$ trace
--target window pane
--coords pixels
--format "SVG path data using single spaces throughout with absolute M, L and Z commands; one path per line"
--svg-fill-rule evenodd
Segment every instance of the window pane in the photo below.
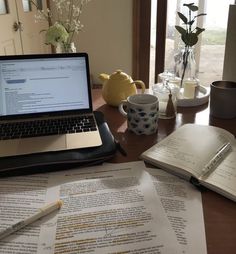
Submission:
M 24 12 L 30 12 L 31 11 L 31 7 L 30 0 L 22 0 L 22 3 Z
M 8 12 L 7 8 L 7 4 L 6 0 L 0 0 L 0 14 L 7 14 Z
M 206 0 L 206 11 L 207 15 L 205 19 L 205 23 L 206 31 L 203 32 L 202 37 L 202 46 L 200 51 L 199 74 L 199 79 L 204 81 L 203 85 L 210 85 L 211 82 L 215 80 L 221 80 L 222 78 L 224 58 L 227 25 L 229 5 L 234 3 L 234 0 L 226 0 L 222 1 Z

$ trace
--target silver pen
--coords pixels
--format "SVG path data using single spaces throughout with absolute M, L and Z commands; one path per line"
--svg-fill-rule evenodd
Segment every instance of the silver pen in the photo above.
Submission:
M 45 207 L 38 209 L 38 212 L 37 212 L 28 218 L 17 223 L 5 229 L 0 231 L 0 240 L 19 230 L 24 227 L 34 222 L 35 221 L 61 207 L 63 203 L 60 199 L 59 201 L 54 202 L 45 206 Z
M 225 156 L 230 149 L 231 148 L 231 144 L 229 142 L 227 143 L 226 143 L 218 150 L 214 156 L 204 167 L 202 171 L 201 177 L 205 177 L 205 176 L 210 174 L 215 167 Z

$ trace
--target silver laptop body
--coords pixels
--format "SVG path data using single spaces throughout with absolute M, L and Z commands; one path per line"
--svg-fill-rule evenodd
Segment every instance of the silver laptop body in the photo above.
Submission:
M 75 53 L 71 54 L 52 54 L 32 55 L 10 56 L 0 56 L 0 157 L 11 156 L 35 153 L 100 146 L 102 142 L 93 113 L 91 94 L 88 55 L 85 53 Z M 19 128 L 33 126 L 20 134 Z M 95 126 L 91 127 L 87 119 L 91 120 Z M 45 122 L 50 127 L 44 127 Z M 69 123 L 70 127 L 63 127 Z M 39 127 L 43 122 L 43 128 Z

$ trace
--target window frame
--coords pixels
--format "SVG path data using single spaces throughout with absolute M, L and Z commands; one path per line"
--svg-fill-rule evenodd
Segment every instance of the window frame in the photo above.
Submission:
M 149 80 L 150 58 L 150 47 L 151 13 L 151 0 L 133 0 L 133 77 L 136 79 L 140 79 L 144 81 L 148 89 L 149 86 Z M 157 35 L 155 68 L 155 80 L 157 80 L 158 73 L 162 73 L 164 69 L 165 51 L 166 23 L 167 13 L 167 8 L 168 0 L 157 0 L 157 29 L 156 33 Z

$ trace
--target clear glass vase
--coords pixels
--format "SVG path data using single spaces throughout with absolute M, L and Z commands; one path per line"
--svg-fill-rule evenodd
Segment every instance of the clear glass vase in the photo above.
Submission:
M 77 52 L 76 48 L 74 44 L 74 42 L 70 42 L 72 43 L 66 43 L 58 44 L 56 48 L 56 53 L 75 53 Z
M 191 47 L 186 47 L 180 51 L 175 56 L 175 75 L 180 78 L 180 84 L 181 92 L 182 96 L 181 97 L 189 99 L 193 99 L 197 97 L 199 92 L 199 81 L 196 76 L 196 64 L 194 54 L 194 49 Z
M 196 64 L 194 55 L 194 51 L 192 47 L 185 47 L 185 48 L 180 50 L 176 55 L 175 53 L 175 75 L 181 79 L 181 87 L 183 87 L 183 81 L 189 79 L 196 79 Z

